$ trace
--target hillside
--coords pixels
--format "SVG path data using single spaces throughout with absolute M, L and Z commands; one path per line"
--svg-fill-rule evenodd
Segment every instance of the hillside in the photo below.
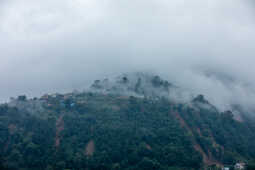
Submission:
M 120 76 L 114 84 L 107 80 L 100 81 L 96 80 L 90 91 L 61 94 L 44 95 L 40 98 L 28 99 L 24 96 L 20 96 L 6 104 L 0 105 L 0 167 L 7 169 L 124 169 L 145 169 L 180 170 L 201 169 L 208 166 L 214 166 L 232 165 L 238 162 L 249 162 L 255 158 L 255 121 L 243 114 L 240 119 L 236 119 L 231 111 L 220 112 L 217 108 L 208 102 L 203 95 L 199 95 L 188 102 L 179 102 L 168 96 L 179 94 L 177 87 L 157 76 L 146 76 L 136 75 L 131 77 L 127 76 Z

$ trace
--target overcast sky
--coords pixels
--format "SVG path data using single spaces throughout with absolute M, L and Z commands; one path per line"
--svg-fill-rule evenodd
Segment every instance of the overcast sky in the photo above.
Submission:
M 185 88 L 188 88 L 196 93 L 204 93 L 211 102 L 222 108 L 231 103 L 241 103 L 249 105 L 255 105 L 255 65 L 255 17 L 254 2 L 247 0 L 197 0 L 193 1 L 181 0 L 84 0 L 0 0 L 0 100 L 5 102 L 9 97 L 24 94 L 31 96 L 39 96 L 48 92 L 64 92 L 76 89 L 84 89 L 93 80 L 125 72 L 140 71 L 153 71 Z

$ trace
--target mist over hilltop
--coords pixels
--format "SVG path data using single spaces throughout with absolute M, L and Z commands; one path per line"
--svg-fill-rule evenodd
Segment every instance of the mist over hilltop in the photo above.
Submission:
M 122 1 L 118 2 L 110 0 L 102 1 L 88 0 L 84 1 L 80 0 L 59 0 L 52 2 L 48 0 L 39 2 L 28 0 L 2 0 L 0 4 L 0 48 L 1 52 L 0 73 L 1 82 L 0 87 L 1 101 L 7 101 L 9 97 L 24 94 L 31 96 L 40 96 L 45 93 L 66 92 L 76 89 L 82 90 L 90 85 L 95 79 L 102 79 L 127 72 L 146 71 L 152 72 L 175 84 L 196 94 L 204 94 L 210 102 L 224 110 L 236 103 L 252 109 L 254 104 L 255 72 L 253 65 L 254 61 L 254 52 L 253 43 L 255 39 L 254 4 L 249 1 L 241 1 L 199 0 L 195 2 L 154 0 L 147 1 L 143 0 L 135 2 Z

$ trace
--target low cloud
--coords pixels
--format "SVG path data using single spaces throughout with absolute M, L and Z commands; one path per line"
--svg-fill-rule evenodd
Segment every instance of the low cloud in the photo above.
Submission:
M 75 89 L 82 89 L 89 85 L 93 80 L 132 71 L 151 71 L 156 73 L 184 88 L 196 93 L 202 93 L 213 103 L 224 110 L 234 103 L 239 103 L 248 106 L 254 105 L 255 72 L 254 65 L 254 51 L 255 33 L 254 6 L 253 2 L 238 0 L 234 2 L 230 0 L 205 0 L 192 1 L 176 0 L 172 1 L 160 0 L 140 0 L 135 2 L 107 0 L 103 1 L 95 0 L 57 0 L 53 2 L 48 0 L 43 1 L 23 0 L 1 0 L 0 5 L 0 76 L 1 80 L 0 87 L 0 101 L 6 101 L 9 97 L 24 94 L 31 96 L 37 96 L 49 92 L 63 92 Z

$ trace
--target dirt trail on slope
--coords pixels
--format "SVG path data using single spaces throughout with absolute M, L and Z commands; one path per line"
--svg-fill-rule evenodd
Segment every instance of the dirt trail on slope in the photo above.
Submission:
M 17 130 L 17 126 L 13 124 L 9 124 L 8 129 L 8 131 L 10 135 L 9 134 L 7 142 L 4 147 L 4 151 L 5 153 L 8 149 L 11 142 L 11 136 L 14 135 Z
M 8 138 L 7 142 L 4 147 L 4 153 L 7 152 L 8 149 L 10 144 L 11 138 L 9 135 Z
M 209 135 L 211 139 L 212 143 L 212 146 L 217 150 L 215 151 L 219 152 L 219 147 L 224 153 L 224 147 L 220 145 L 216 142 L 215 138 L 211 130 L 212 129 L 208 129 Z M 210 150 L 208 149 L 207 151 L 209 159 L 210 160 L 215 164 L 220 165 L 218 166 L 222 166 L 222 163 L 221 163 L 215 159 Z M 200 137 L 204 136 L 203 135 L 201 132 L 201 130 L 198 126 L 197 128 L 197 131 Z M 200 111 L 199 113 L 198 111 L 198 115 L 201 120 L 201 118 Z
M 192 142 L 195 149 L 196 150 L 202 155 L 204 164 L 209 165 L 215 164 L 215 162 L 209 158 L 207 154 L 204 151 L 198 142 L 197 142 L 191 129 L 187 124 L 183 118 L 182 118 L 178 112 L 173 111 L 173 109 L 170 110 L 172 110 L 171 112 L 178 121 L 180 122 L 181 126 L 187 130 L 190 135 L 191 133 L 192 138 Z
M 62 115 L 57 119 L 56 124 L 56 129 L 55 144 L 56 148 L 58 148 L 60 144 L 60 140 L 61 138 L 60 134 L 64 129 L 64 123 L 63 119 L 64 115 Z
M 93 156 L 95 149 L 95 144 L 93 140 L 90 140 L 86 146 L 85 151 L 85 155 L 88 156 Z

